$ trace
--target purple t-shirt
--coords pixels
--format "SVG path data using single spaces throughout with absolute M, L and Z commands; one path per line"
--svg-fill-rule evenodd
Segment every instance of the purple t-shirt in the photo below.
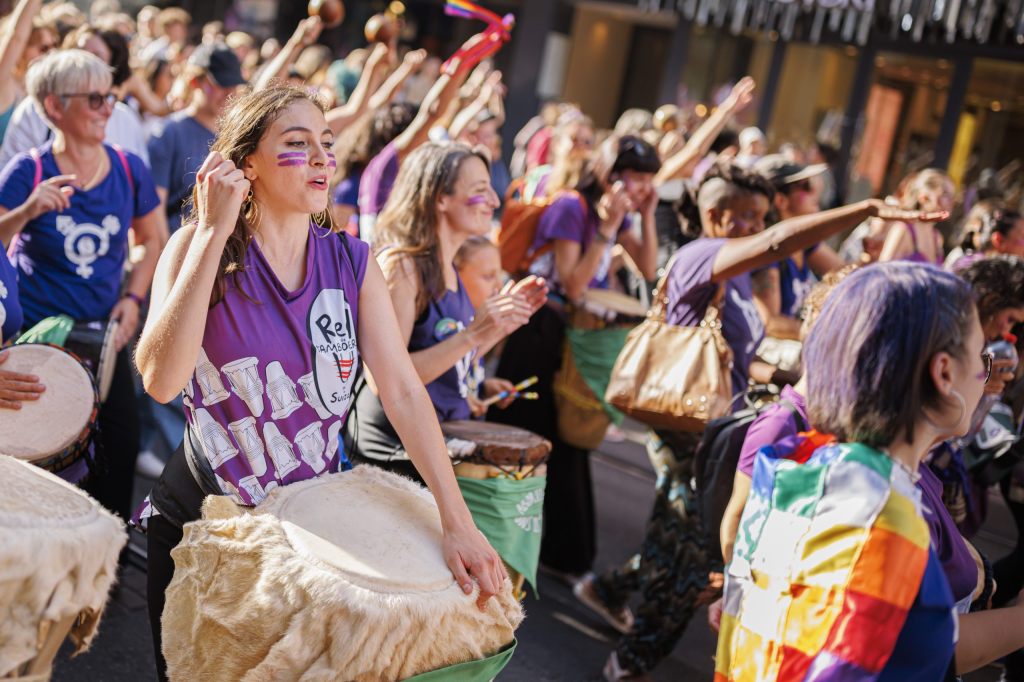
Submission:
M 667 283 L 668 310 L 667 322 L 679 326 L 698 326 L 703 319 L 718 289 L 712 278 L 714 260 L 726 240 L 722 238 L 700 238 L 685 245 L 678 250 L 669 266 L 670 270 Z M 764 324 L 754 304 L 750 273 L 745 273 L 726 280 L 725 295 L 722 305 L 722 333 L 733 353 L 732 381 L 734 394 L 745 391 L 748 382 L 749 366 L 764 335 Z
M 415 322 L 407 350 L 411 353 L 434 346 L 467 327 L 473 321 L 474 309 L 462 282 L 459 278 L 457 291 L 446 290 L 440 299 L 430 301 L 427 308 Z M 472 350 L 452 367 L 426 386 L 427 390 L 440 421 L 465 420 L 471 417 L 468 401 L 470 376 L 476 353 Z
M 779 401 L 765 408 L 749 426 L 742 446 L 737 469 L 749 477 L 753 477 L 753 470 L 757 452 L 763 447 L 775 444 L 787 437 L 798 434 L 800 427 L 792 410 L 782 401 L 788 401 L 796 410 L 805 425 L 809 423 L 805 399 L 802 395 L 787 385 L 782 390 Z
M 582 250 L 586 250 L 600 227 L 600 220 L 595 211 L 584 207 L 584 200 L 574 192 L 567 192 L 552 202 L 541 216 L 530 252 L 535 252 L 545 245 L 557 240 L 573 241 L 579 243 Z M 535 259 L 529 272 L 544 277 L 557 290 L 562 290 L 557 275 L 553 251 L 549 251 Z M 611 254 L 614 244 L 608 243 L 598 268 L 589 285 L 590 288 L 608 288 L 609 271 L 612 258 Z M 618 234 L 630 228 L 631 221 L 628 215 L 619 227 Z
M 365 231 L 368 235 L 372 233 L 372 228 L 378 214 L 383 208 L 389 197 L 399 171 L 399 161 L 397 148 L 392 141 L 368 163 L 359 181 L 358 200 L 358 206 L 361 230 Z
M 970 604 L 970 599 L 977 585 L 978 571 L 977 565 L 970 553 L 964 540 L 942 500 L 942 483 L 927 464 L 922 463 L 918 468 L 920 478 L 915 485 L 922 491 L 922 506 L 925 519 L 929 527 L 931 541 L 950 586 L 959 612 L 965 613 Z
M 348 410 L 358 364 L 357 335 L 359 291 L 366 269 L 369 247 L 359 240 L 333 235 L 320 239 L 311 226 L 307 245 L 306 279 L 298 289 L 289 292 L 274 273 L 254 239 L 246 255 L 246 266 L 235 281 L 228 276 L 225 298 L 209 311 L 196 371 L 184 390 L 185 413 L 223 490 L 239 504 L 257 505 L 272 488 L 339 470 L 338 435 Z

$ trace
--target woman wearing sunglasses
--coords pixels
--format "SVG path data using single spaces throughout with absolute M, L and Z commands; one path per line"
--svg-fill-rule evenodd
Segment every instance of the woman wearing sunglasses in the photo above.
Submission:
M 51 316 L 66 315 L 77 321 L 119 321 L 115 344 L 118 354 L 112 385 L 99 414 L 100 434 L 109 469 L 107 476 L 95 477 L 88 488 L 101 503 L 128 519 L 130 512 L 132 481 L 139 436 L 135 397 L 127 345 L 138 327 L 141 306 L 148 293 L 154 270 L 166 237 L 166 225 L 158 208 L 159 200 L 147 168 L 136 155 L 104 144 L 106 126 L 114 104 L 110 68 L 99 58 L 82 50 L 62 50 L 46 55 L 31 66 L 26 80 L 31 98 L 46 116 L 54 134 L 51 141 L 37 150 L 16 155 L 0 173 L 0 241 L 10 252 L 18 274 L 25 329 Z M 136 245 L 144 246 L 145 256 L 134 264 L 122 288 L 122 278 L 128 254 L 129 230 Z

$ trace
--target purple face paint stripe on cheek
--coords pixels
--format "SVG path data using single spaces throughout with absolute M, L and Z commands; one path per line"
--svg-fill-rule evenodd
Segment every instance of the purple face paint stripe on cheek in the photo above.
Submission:
M 280 167 L 295 166 L 302 166 L 306 165 L 306 159 L 287 159 L 282 161 L 279 161 L 277 165 Z
M 487 197 L 483 195 L 475 195 L 466 200 L 466 205 L 470 206 L 474 206 L 486 203 Z
M 278 160 L 296 158 L 306 159 L 306 152 L 289 152 L 276 155 Z

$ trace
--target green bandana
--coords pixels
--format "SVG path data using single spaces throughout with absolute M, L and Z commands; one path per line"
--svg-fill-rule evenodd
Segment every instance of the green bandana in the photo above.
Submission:
M 460 477 L 456 478 L 464 498 L 477 526 L 506 563 L 525 577 L 536 593 L 536 576 L 541 540 L 543 503 L 546 477 L 536 476 L 519 480 L 503 477 L 497 477 L 484 480 Z
M 591 330 L 568 328 L 566 332 L 577 370 L 587 385 L 594 393 L 613 422 L 620 425 L 624 417 L 622 413 L 603 400 L 614 364 L 625 343 L 626 337 L 633 328 L 627 327 L 610 327 L 605 329 Z
M 19 337 L 16 343 L 47 343 L 63 347 L 74 325 L 74 320 L 65 314 L 43 319 Z
M 518 641 L 514 639 L 511 643 L 495 654 L 486 658 L 453 665 L 407 678 L 406 682 L 488 682 L 496 677 L 508 663 L 515 651 Z

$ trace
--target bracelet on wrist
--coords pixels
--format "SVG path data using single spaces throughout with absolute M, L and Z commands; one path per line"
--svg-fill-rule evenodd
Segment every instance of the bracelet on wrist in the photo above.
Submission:
M 122 297 L 130 299 L 136 303 L 140 308 L 144 306 L 145 300 L 144 298 L 132 292 L 125 292 Z

